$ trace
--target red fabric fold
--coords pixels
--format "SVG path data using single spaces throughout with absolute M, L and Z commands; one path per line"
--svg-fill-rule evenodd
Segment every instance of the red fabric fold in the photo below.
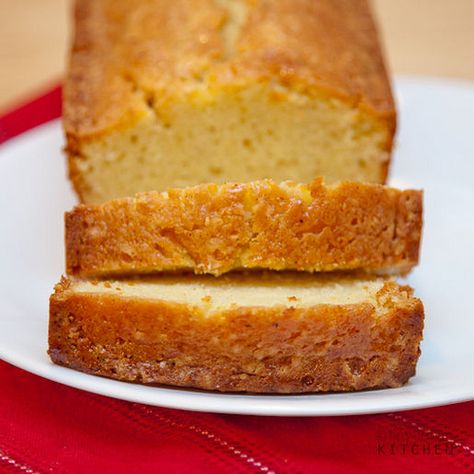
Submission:
M 30 374 L 4 362 L 0 362 L 0 472 L 11 473 L 154 473 L 159 472 L 300 473 L 354 473 L 377 472 L 393 473 L 474 472 L 474 402 L 429 409 L 388 414 L 340 417 L 261 417 L 197 413 L 159 408 L 121 401 L 73 389 Z M 60 88 L 58 87 L 0 118 L 0 142 L 60 115 Z
M 34 127 L 51 120 L 60 117 L 61 113 L 61 86 L 56 86 L 48 91 L 44 94 L 14 109 L 0 117 L 0 144 Z

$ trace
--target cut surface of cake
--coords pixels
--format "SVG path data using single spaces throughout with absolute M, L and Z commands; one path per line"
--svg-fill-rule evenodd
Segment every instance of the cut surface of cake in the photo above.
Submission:
M 70 176 L 82 202 L 93 203 L 150 190 L 162 191 L 170 187 L 183 187 L 206 182 L 249 181 L 267 178 L 303 182 L 322 175 L 327 181 L 352 180 L 383 183 L 386 177 L 395 129 L 396 113 L 374 22 L 366 0 L 134 0 L 76 0 L 75 35 L 64 90 L 64 120 Z
M 423 328 L 423 307 L 410 288 L 385 279 L 342 275 L 314 275 L 286 272 L 261 272 L 224 275 L 218 278 L 210 276 L 164 276 L 135 280 L 88 281 L 66 277 L 56 287 L 50 301 L 49 354 L 55 363 L 85 372 L 131 382 L 172 385 L 223 391 L 286 393 L 329 391 L 345 391 L 400 386 L 414 375 Z
M 347 182 L 326 186 L 319 179 L 308 185 L 285 182 L 279 184 L 266 180 L 247 183 L 209 184 L 183 189 L 172 189 L 165 193 L 152 192 L 139 194 L 135 197 L 112 200 L 99 205 L 79 205 L 66 215 L 66 267 L 69 274 L 87 277 L 183 271 L 218 275 L 232 270 L 247 269 L 294 270 L 314 272 L 357 269 L 380 274 L 398 274 L 408 272 L 418 261 L 422 224 L 422 192 L 413 190 L 403 191 L 379 185 Z

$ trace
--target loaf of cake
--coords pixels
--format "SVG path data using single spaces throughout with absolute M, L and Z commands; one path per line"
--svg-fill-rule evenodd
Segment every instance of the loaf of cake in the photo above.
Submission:
M 422 192 L 385 187 L 397 116 L 375 26 L 367 0 L 76 0 L 74 40 L 64 88 L 63 116 L 70 178 L 82 203 L 65 215 L 66 273 L 50 297 L 49 354 L 54 363 L 77 370 L 124 381 L 233 392 L 298 393 L 359 390 L 402 386 L 414 375 L 422 338 L 424 309 L 410 287 L 400 285 L 386 275 L 406 274 L 418 261 L 422 224 Z
M 299 273 L 260 272 L 248 274 L 228 274 L 217 278 L 210 276 L 158 276 L 133 280 L 93 281 L 65 278 L 56 287 L 50 301 L 49 354 L 56 364 L 92 374 L 128 381 L 150 384 L 162 384 L 225 391 L 288 393 L 330 391 L 344 391 L 401 386 L 415 373 L 423 327 L 423 307 L 410 288 L 379 278 Z
M 350 180 L 383 183 L 386 178 L 396 121 L 394 105 L 374 22 L 366 0 L 97 0 L 76 0 L 75 32 L 70 61 L 64 87 L 64 120 L 70 176 L 81 201 L 96 203 L 145 191 L 188 186 L 208 182 L 245 182 L 267 178 L 305 182 L 322 175 L 328 182 Z
M 402 191 L 380 185 L 348 182 L 325 186 L 319 178 L 308 185 L 287 182 L 276 184 L 270 180 L 219 185 L 208 184 L 161 193 L 151 192 L 139 194 L 132 198 L 121 198 L 97 205 L 79 205 L 65 215 L 66 265 L 68 274 L 84 277 L 97 277 L 181 271 L 218 275 L 233 270 L 248 269 L 296 270 L 313 272 L 356 269 L 383 274 L 407 273 L 418 261 L 422 222 L 422 192 L 412 190 Z

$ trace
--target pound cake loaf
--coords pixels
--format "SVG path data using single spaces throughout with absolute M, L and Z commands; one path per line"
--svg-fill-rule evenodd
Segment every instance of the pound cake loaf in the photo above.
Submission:
M 329 182 L 348 180 L 383 183 L 386 177 L 396 122 L 395 109 L 373 18 L 366 0 L 109 0 L 76 0 L 74 40 L 65 84 L 63 113 L 70 176 L 81 201 L 95 203 L 144 191 L 188 186 L 208 182 L 245 182 L 267 178 L 303 182 L 321 175 Z
M 165 193 L 152 192 L 139 194 L 135 197 L 112 200 L 99 205 L 79 205 L 65 215 L 66 267 L 69 274 L 85 277 L 155 273 L 183 270 L 218 275 L 232 270 L 247 269 L 295 270 L 312 272 L 359 269 L 380 274 L 407 273 L 418 261 L 422 222 L 422 192 L 413 190 L 403 191 L 375 184 L 348 182 L 325 186 L 319 178 L 308 185 L 285 182 L 277 184 L 270 180 L 219 185 L 209 184 L 183 189 L 172 189 Z
M 346 391 L 400 386 L 414 375 L 423 328 L 423 306 L 408 287 L 378 278 L 264 272 L 257 274 L 230 274 L 217 278 L 208 276 L 156 277 L 148 279 L 92 282 L 71 278 L 61 280 L 50 300 L 49 353 L 54 363 L 85 372 L 121 380 L 150 384 L 164 384 L 223 391 L 290 393 L 328 391 Z

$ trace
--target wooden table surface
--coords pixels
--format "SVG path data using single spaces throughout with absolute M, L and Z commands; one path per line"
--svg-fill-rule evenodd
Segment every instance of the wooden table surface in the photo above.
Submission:
M 410 73 L 452 77 L 474 80 L 474 0 L 373 0 L 382 33 L 390 67 L 393 73 Z M 0 0 L 0 113 L 60 80 L 63 72 L 70 31 L 71 0 Z

